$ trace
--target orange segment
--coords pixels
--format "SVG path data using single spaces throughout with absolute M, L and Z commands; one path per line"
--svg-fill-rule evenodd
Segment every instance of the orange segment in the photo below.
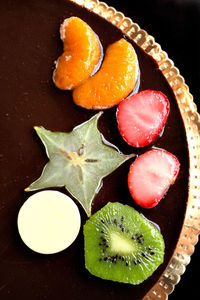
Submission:
M 84 84 L 76 88 L 73 92 L 73 96 L 74 102 L 78 105 L 88 109 L 103 109 L 112 107 L 118 104 L 121 100 L 129 95 L 133 89 L 136 83 L 138 78 L 139 70 L 137 58 L 136 54 L 132 45 L 124 39 L 120 39 L 120 40 L 116 42 L 109 46 L 106 52 L 105 58 L 102 64 L 101 68 L 94 76 L 89 78 Z
M 66 90 L 72 89 L 86 81 L 91 74 L 94 70 L 98 63 L 101 57 L 101 48 L 100 43 L 97 36 L 89 26 L 83 21 L 77 17 L 72 17 L 65 19 L 60 28 L 60 36 L 63 42 L 64 50 L 63 54 L 59 57 L 56 63 L 56 67 L 53 76 L 53 80 L 56 86 L 61 89 Z

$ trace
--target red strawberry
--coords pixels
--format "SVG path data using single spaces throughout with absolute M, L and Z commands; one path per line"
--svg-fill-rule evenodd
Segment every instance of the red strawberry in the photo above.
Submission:
M 157 205 L 158 203 L 165 194 L 170 186 L 170 185 L 174 183 L 178 175 L 180 167 L 180 164 L 177 158 L 172 154 L 164 150 L 160 149 L 154 149 L 147 152 L 137 157 L 130 167 L 128 178 L 128 186 L 131 194 L 136 203 L 145 208 L 151 208 Z
M 149 144 L 156 139 L 161 132 L 166 122 L 169 113 L 170 107 L 169 102 L 167 98 L 163 93 L 159 91 L 146 90 L 136 94 L 135 94 L 124 100 L 118 105 L 117 114 L 117 118 L 118 126 L 120 133 L 125 141 L 130 145 L 136 147 L 143 147 Z

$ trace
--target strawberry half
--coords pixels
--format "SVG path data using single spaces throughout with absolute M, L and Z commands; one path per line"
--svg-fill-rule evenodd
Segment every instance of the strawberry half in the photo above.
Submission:
M 158 91 L 149 90 L 145 90 L 137 94 L 135 94 L 124 100 L 120 102 L 118 106 L 117 113 L 117 118 L 118 126 L 120 133 L 125 141 L 130 145 L 136 147 L 143 147 L 151 143 L 158 137 L 162 130 L 166 122 L 169 113 L 170 107 L 169 102 L 167 98 L 162 92 Z
M 160 149 L 154 149 L 147 152 L 137 157 L 130 167 L 128 178 L 128 186 L 131 194 L 136 203 L 145 208 L 151 208 L 157 205 L 158 203 L 163 197 L 167 191 L 170 185 L 174 183 L 178 175 L 180 167 L 180 164 L 177 158 L 172 154 L 164 150 Z

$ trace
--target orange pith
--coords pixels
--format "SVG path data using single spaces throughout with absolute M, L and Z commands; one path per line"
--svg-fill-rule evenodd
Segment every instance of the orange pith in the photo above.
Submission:
M 73 94 L 74 102 L 78 105 L 88 109 L 103 109 L 112 107 L 118 104 L 121 100 L 129 95 L 133 89 L 136 83 L 138 75 L 138 66 L 137 57 L 134 50 L 132 45 L 124 39 L 119 40 L 108 47 L 106 53 L 105 58 L 99 71 L 95 75 L 91 77 L 84 83 L 80 86 L 74 89 Z
M 54 71 L 53 78 L 55 85 L 59 88 L 65 90 L 70 90 L 86 81 L 91 74 L 94 70 L 100 59 L 101 55 L 101 51 L 100 44 L 98 38 L 91 28 L 83 21 L 77 17 L 71 17 L 64 20 L 60 28 L 60 36 L 63 42 L 63 46 L 64 50 L 63 54 L 59 57 L 56 63 L 56 67 Z

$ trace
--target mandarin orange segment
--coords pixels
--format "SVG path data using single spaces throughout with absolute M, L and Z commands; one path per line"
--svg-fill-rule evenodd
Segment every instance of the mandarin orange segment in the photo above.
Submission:
M 70 90 L 86 81 L 91 74 L 95 69 L 98 64 L 101 57 L 101 46 L 98 37 L 88 25 L 78 17 L 71 17 L 64 20 L 60 28 L 60 36 L 63 42 L 63 46 L 64 50 L 63 54 L 59 57 L 56 63 L 56 67 L 54 71 L 53 78 L 55 85 L 59 88 L 63 90 Z
M 85 83 L 78 87 L 74 89 L 73 94 L 74 102 L 78 105 L 88 109 L 104 109 L 112 107 L 118 104 L 119 102 L 130 94 L 136 84 L 139 74 L 139 67 L 136 54 L 132 45 L 124 39 L 120 39 L 120 40 L 110 45 L 107 49 L 106 53 L 105 58 L 99 71 L 93 76 L 88 79 Z

